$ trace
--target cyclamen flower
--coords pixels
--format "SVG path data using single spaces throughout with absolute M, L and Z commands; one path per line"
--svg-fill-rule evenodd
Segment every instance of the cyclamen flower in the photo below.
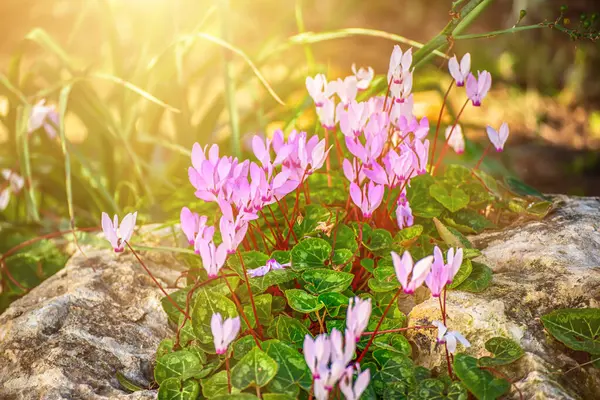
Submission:
M 0 171 L 2 176 L 7 182 L 0 183 L 0 211 L 4 210 L 8 205 L 10 198 L 11 193 L 16 194 L 24 187 L 24 179 L 19 175 L 15 172 L 8 169 L 4 169 Z
M 317 74 L 314 78 L 310 77 L 306 77 L 305 83 L 307 90 L 309 94 L 312 98 L 315 103 L 315 107 L 319 107 L 323 106 L 325 101 L 330 95 L 329 93 L 325 93 L 328 91 L 328 85 L 326 77 L 322 74 Z
M 212 240 L 199 239 L 196 244 L 201 257 L 204 269 L 206 270 L 209 278 L 213 278 L 217 276 L 219 271 L 223 266 L 226 260 L 227 254 L 227 246 L 223 243 L 216 247 Z
M 476 79 L 472 73 L 469 74 L 466 81 L 466 89 L 467 95 L 472 101 L 473 106 L 480 106 L 483 100 L 491 87 L 492 81 L 491 75 L 488 71 L 478 72 L 478 78 Z
M 313 173 L 322 167 L 332 147 L 331 145 L 329 149 L 325 150 L 326 142 L 324 138 L 314 146 L 310 151 L 307 143 L 303 140 L 299 141 L 298 151 L 298 155 L 302 169 L 309 175 Z M 310 168 L 307 167 L 310 163 Z
M 334 100 L 330 99 L 326 99 L 321 107 L 318 107 L 316 110 L 317 115 L 322 126 L 326 129 L 331 131 L 335 130 L 336 126 L 335 115 L 335 104 Z
M 358 368 L 358 375 L 352 386 L 353 374 L 353 368 L 348 368 L 343 376 L 340 381 L 339 386 L 341 391 L 344 395 L 347 400 L 359 400 L 362 394 L 366 389 L 370 381 L 370 369 L 365 369 L 362 373 Z
M 203 232 L 204 228 L 206 227 L 207 217 L 205 216 L 200 217 L 197 213 L 193 213 L 189 208 L 183 207 L 180 214 L 181 229 L 186 236 L 190 245 L 194 244 L 196 236 L 199 232 Z
M 457 342 L 459 342 L 466 348 L 470 347 L 470 342 L 462 335 L 457 331 L 448 331 L 448 329 L 442 322 L 438 321 L 433 321 L 432 324 L 438 328 L 437 344 L 446 343 L 447 348 L 450 353 L 455 354 L 457 346 Z
M 327 88 L 328 92 L 337 94 L 342 104 L 348 104 L 356 98 L 357 93 L 358 89 L 358 84 L 356 76 L 349 76 L 343 79 L 339 78 L 335 81 L 330 82 Z
M 346 324 L 347 330 L 353 334 L 356 342 L 359 342 L 362 334 L 365 330 L 368 324 L 371 315 L 372 307 L 371 300 L 370 298 L 362 299 L 358 297 L 350 298 L 349 303 L 346 320 Z
M 424 257 L 415 264 L 414 265 L 412 257 L 408 251 L 405 251 L 401 258 L 397 253 L 392 251 L 391 254 L 394 267 L 397 278 L 406 294 L 413 294 L 417 288 L 421 286 L 425 280 L 431 268 L 433 261 L 433 256 Z
M 326 366 L 330 358 L 331 346 L 329 338 L 326 334 L 321 334 L 312 339 L 308 333 L 305 337 L 303 344 L 303 351 L 306 362 L 315 380 L 320 378 L 319 370 L 320 370 L 322 366 Z
M 340 124 L 340 129 L 345 136 L 352 138 L 360 136 L 370 115 L 367 104 L 364 102 L 351 101 L 346 110 L 340 110 L 338 117 Z
M 412 48 L 409 48 L 404 54 L 401 49 L 399 45 L 395 45 L 391 56 L 389 66 L 388 73 L 387 77 L 388 83 L 395 84 L 401 84 L 405 75 L 409 74 L 410 67 L 412 63 Z
M 509 129 L 508 125 L 505 121 L 500 127 L 498 132 L 490 126 L 486 127 L 487 134 L 490 141 L 495 147 L 497 152 L 503 151 L 504 146 L 508 138 L 509 134 Z
M 357 90 L 363 90 L 367 89 L 371 82 L 374 77 L 374 72 L 373 68 L 369 67 L 368 66 L 368 70 L 361 67 L 358 71 L 353 63 L 351 68 L 353 73 L 357 80 Z
M 239 317 L 229 318 L 224 321 L 222 315 L 219 313 L 213 313 L 211 320 L 211 327 L 216 353 L 220 355 L 225 354 L 229 345 L 237 336 L 241 326 L 241 322 Z
M 460 87 L 464 86 L 465 81 L 470 73 L 471 60 L 470 53 L 466 53 L 463 57 L 459 65 L 456 55 L 455 55 L 450 59 L 448 64 L 449 72 L 456 82 L 457 86 Z
M 370 218 L 375 210 L 379 207 L 383 199 L 385 189 L 383 185 L 377 185 L 371 181 L 361 189 L 356 183 L 352 182 L 350 186 L 350 193 L 352 201 L 361 209 L 364 218 Z
M 356 343 L 353 331 L 346 329 L 343 338 L 341 332 L 334 328 L 330 334 L 330 341 L 332 348 L 331 356 L 332 360 L 339 362 L 345 367 L 348 366 L 354 356 L 356 348 Z
M 465 149 L 465 142 L 464 137 L 461 126 L 457 124 L 453 126 L 451 125 L 447 127 L 445 133 L 445 137 L 448 141 L 448 145 L 458 154 L 462 154 Z
M 264 266 L 259 267 L 255 269 L 251 269 L 247 271 L 248 275 L 251 277 L 260 277 L 266 275 L 269 271 L 283 269 L 287 267 L 291 266 L 291 263 L 280 264 L 277 260 L 273 259 L 269 259 Z
M 46 133 L 50 139 L 54 139 L 57 135 L 56 127 L 59 125 L 59 115 L 56 110 L 55 106 L 45 106 L 45 100 L 41 100 L 32 107 L 28 122 L 28 132 L 31 133 L 42 127 L 43 127 Z
M 239 245 L 243 240 L 247 231 L 248 227 L 248 223 L 244 221 L 240 221 L 238 225 L 226 217 L 226 216 L 222 216 L 220 220 L 220 225 L 219 225 L 221 236 L 222 236 L 223 244 L 226 248 L 228 254 L 233 254 L 236 252 Z
M 399 199 L 398 204 L 396 211 L 397 222 L 399 229 L 403 229 L 412 226 L 414 223 L 414 218 L 409 204 L 404 194 L 402 194 Z
M 107 213 L 103 212 L 102 215 L 102 227 L 105 237 L 109 241 L 115 252 L 123 252 L 125 243 L 129 241 L 133 233 L 135 226 L 137 216 L 137 212 L 127 214 L 123 219 L 119 226 L 118 217 L 116 214 L 112 222 Z

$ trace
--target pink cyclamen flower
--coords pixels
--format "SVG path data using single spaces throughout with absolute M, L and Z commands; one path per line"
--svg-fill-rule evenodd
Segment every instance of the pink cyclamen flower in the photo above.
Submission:
M 449 279 L 450 271 L 444 262 L 443 256 L 441 250 L 436 246 L 434 250 L 434 261 L 431 267 L 431 269 L 425 280 L 425 284 L 430 290 L 433 297 L 439 297 L 447 283 Z
M 335 114 L 335 103 L 333 99 L 324 99 L 324 102 L 322 106 L 317 108 L 316 111 L 317 115 L 322 126 L 326 129 L 330 131 L 334 131 L 336 127 Z
M 445 133 L 445 137 L 448 141 L 448 145 L 458 154 L 462 154 L 465 149 L 465 142 L 464 137 L 461 126 L 457 124 L 458 125 L 451 125 L 446 128 Z
M 312 98 L 317 108 L 323 106 L 325 101 L 330 95 L 329 93 L 326 93 L 328 89 L 328 85 L 326 77 L 322 74 L 317 74 L 314 78 L 310 77 L 306 77 L 305 83 L 307 90 L 309 94 Z
M 183 232 L 186 236 L 190 245 L 194 244 L 197 234 L 205 229 L 207 220 L 207 216 L 200 216 L 196 213 L 193 213 L 188 207 L 183 207 L 180 214 L 180 218 L 181 228 Z
M 402 84 L 404 77 L 409 73 L 412 62 L 412 48 L 410 48 L 405 52 L 403 53 L 399 45 L 395 45 L 392 53 L 390 59 L 388 72 L 387 79 L 389 84 L 395 84 L 397 85 Z
M 102 215 L 102 227 L 105 237 L 111 244 L 115 252 L 123 252 L 125 243 L 129 241 L 133 233 L 135 226 L 137 216 L 137 212 L 127 214 L 123 219 L 119 226 L 118 217 L 116 214 L 112 222 L 107 213 L 103 212 Z
M 0 171 L 3 178 L 7 181 L 0 184 L 0 211 L 5 210 L 9 203 L 11 194 L 17 194 L 24 186 L 24 179 L 14 171 L 7 169 L 3 169 Z
M 240 317 L 229 318 L 224 321 L 222 315 L 219 313 L 213 313 L 211 320 L 211 327 L 216 353 L 220 355 L 225 354 L 229 345 L 238 335 L 241 325 Z
M 43 127 L 46 133 L 50 139 L 54 139 L 57 134 L 56 128 L 59 124 L 59 115 L 56 110 L 55 106 L 45 106 L 45 100 L 41 100 L 32 107 L 28 122 L 28 132 L 31 133 L 40 128 Z
M 346 137 L 354 138 L 360 136 L 370 115 L 367 104 L 364 102 L 351 101 L 346 110 L 340 110 L 338 117 L 340 124 L 340 129 Z
M 353 73 L 357 80 L 357 90 L 364 90 L 368 88 L 370 84 L 374 77 L 374 71 L 372 67 L 368 67 L 367 69 L 361 67 L 358 71 L 353 63 L 351 68 Z
M 341 332 L 334 328 L 330 334 L 330 342 L 332 347 L 331 360 L 341 362 L 345 367 L 350 364 L 351 360 L 353 359 L 356 348 L 356 343 L 354 333 L 350 329 L 346 329 L 343 338 Z
M 450 59 L 448 64 L 449 72 L 456 82 L 457 86 L 460 87 L 464 86 L 465 81 L 470 73 L 471 61 L 470 53 L 466 53 L 463 57 L 459 65 L 456 55 L 455 55 Z
M 408 201 L 404 197 L 404 201 L 399 201 L 396 211 L 397 222 L 399 229 L 403 229 L 412 226 L 414 223 L 414 217 Z
M 509 134 L 509 129 L 508 125 L 505 121 L 500 127 L 498 131 L 490 126 L 486 127 L 487 134 L 490 141 L 495 147 L 497 152 L 503 151 L 504 146 L 508 138 Z
M 424 257 L 415 264 L 414 265 L 412 257 L 408 251 L 405 251 L 401 258 L 397 253 L 392 251 L 391 254 L 394 267 L 397 278 L 406 294 L 413 294 L 417 288 L 421 286 L 425 280 L 431 268 L 433 261 L 433 256 Z
M 319 370 L 320 370 L 322 366 L 327 366 L 330 358 L 331 348 L 330 340 L 326 334 L 320 334 L 313 339 L 308 333 L 305 337 L 303 344 L 303 353 L 307 364 L 315 380 L 320 378 Z
M 476 79 L 472 73 L 469 73 L 466 82 L 466 91 L 469 98 L 471 99 L 473 106 L 480 106 L 483 100 L 491 87 L 492 81 L 491 75 L 488 71 L 478 72 L 478 78 Z
M 327 88 L 328 93 L 336 93 L 340 99 L 341 103 L 345 105 L 350 103 L 351 101 L 355 100 L 357 94 L 358 88 L 358 82 L 356 76 L 349 76 L 343 79 L 339 78 L 335 81 L 330 82 Z
M 382 185 L 377 185 L 371 181 L 361 189 L 355 182 L 352 182 L 350 186 L 350 193 L 352 201 L 361 209 L 364 218 L 370 218 L 375 210 L 379 207 L 383 199 L 385 187 Z
M 213 278 L 217 276 L 219 271 L 223 266 L 227 257 L 227 246 L 223 243 L 216 247 L 212 239 L 208 240 L 203 238 L 196 241 L 196 246 L 201 257 L 204 269 L 206 270 L 209 278 Z
M 448 331 L 448 329 L 442 322 L 438 321 L 433 321 L 432 324 L 438 328 L 437 344 L 446 343 L 447 348 L 450 353 L 455 354 L 457 346 L 457 342 L 459 342 L 466 348 L 470 347 L 470 342 L 461 334 L 457 331 Z
M 226 248 L 228 254 L 234 254 L 237 250 L 238 247 L 243 240 L 247 231 L 248 227 L 248 223 L 245 221 L 240 221 L 236 223 L 230 220 L 226 216 L 222 216 L 220 220 L 219 226 L 223 244 Z
M 247 271 L 249 276 L 254 278 L 255 277 L 260 277 L 266 275 L 269 271 L 283 269 L 286 267 L 292 266 L 290 262 L 282 264 L 277 261 L 278 260 L 273 259 L 269 259 L 264 266 L 259 267 L 255 269 L 251 269 Z
M 362 299 L 358 297 L 349 298 L 349 304 L 347 313 L 346 324 L 347 330 L 353 333 L 356 342 L 359 342 L 362 334 L 365 330 L 368 324 L 371 315 L 372 307 L 371 300 L 370 298 Z
M 366 389 L 370 381 L 370 370 L 366 369 L 361 373 L 359 367 L 357 371 L 358 375 L 352 386 L 353 374 L 353 368 L 348 368 L 343 376 L 340 381 L 339 386 L 341 391 L 344 395 L 346 400 L 359 400 L 362 394 Z

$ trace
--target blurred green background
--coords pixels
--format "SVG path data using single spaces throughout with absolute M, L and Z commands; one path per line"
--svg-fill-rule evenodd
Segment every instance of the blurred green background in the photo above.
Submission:
M 52 232 L 99 225 L 100 212 L 117 213 L 140 210 L 139 223 L 174 221 L 183 205 L 198 207 L 186 177 L 192 143 L 221 143 L 230 155 L 236 142 L 245 150 L 252 133 L 270 133 L 276 128 L 314 131 L 317 127 L 313 105 L 304 88 L 304 78 L 322 71 L 332 78 L 349 75 L 351 63 L 373 67 L 377 74 L 385 74 L 394 41 L 428 43 L 451 21 L 465 16 L 449 12 L 474 0 L 2 0 L 0 5 L 0 167 L 17 171 L 26 179 L 25 188 L 12 197 L 5 211 L 0 211 L 0 253 L 5 253 L 16 244 Z M 450 41 L 442 50 L 451 55 L 472 52 L 474 70 L 488 69 L 494 77 L 493 89 L 482 108 L 467 111 L 461 120 L 469 142 L 462 162 L 474 164 L 486 144 L 484 125 L 498 126 L 508 120 L 512 132 L 505 152 L 486 161 L 483 168 L 498 175 L 514 174 L 544 192 L 600 196 L 600 163 L 596 152 L 600 144 L 600 55 L 597 40 L 599 3 L 595 0 L 477 0 L 487 6 L 463 34 L 475 34 L 552 21 L 581 34 L 577 38 L 548 27 L 484 38 Z M 73 236 L 61 235 L 43 242 L 38 253 L 20 251 L 5 260 L 0 283 L 0 309 L 24 291 L 13 284 L 5 272 L 28 271 L 23 285 L 30 288 L 56 270 L 64 260 L 54 253 L 47 267 L 40 266 L 52 246 L 63 251 Z M 415 72 L 416 113 L 436 122 L 441 101 L 450 80 L 444 59 L 436 57 Z M 28 134 L 27 123 L 32 106 L 42 99 L 57 108 L 61 121 L 59 138 L 51 139 L 40 130 Z M 455 91 L 441 123 L 448 124 L 465 95 Z M 81 242 L 90 239 L 79 232 Z

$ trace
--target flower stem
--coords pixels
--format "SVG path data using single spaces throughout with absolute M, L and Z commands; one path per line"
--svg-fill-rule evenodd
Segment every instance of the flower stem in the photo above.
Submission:
M 438 118 L 433 144 L 432 151 L 430 157 L 430 171 L 433 164 L 433 162 L 435 155 L 437 142 L 439 131 L 440 125 L 447 99 L 452 87 L 453 87 L 455 81 L 453 80 L 452 80 L 444 96 L 443 101 Z
M 187 318 L 190 316 L 183 310 L 181 308 L 169 294 L 165 290 L 162 285 L 158 282 L 151 272 L 145 264 L 141 259 L 137 253 L 131 246 L 127 240 L 125 242 L 134 255 L 138 261 L 142 266 L 146 272 L 151 278 L 156 285 L 168 299 L 171 304 L 175 307 Z
M 230 370 L 229 361 L 229 357 L 230 356 L 226 355 L 225 363 L 226 367 L 227 381 L 228 388 L 228 392 L 230 395 L 232 391 L 231 382 Z
M 257 311 L 252 291 L 250 285 L 249 280 L 246 269 L 241 252 L 237 252 L 243 271 L 246 285 L 250 299 L 251 303 L 252 309 L 255 319 L 258 334 L 262 339 L 262 327 L 259 320 Z M 250 325 L 247 326 L 250 328 Z
M 396 301 L 402 290 L 400 287 L 394 296 L 389 303 L 385 310 L 369 340 L 363 351 L 360 355 L 356 361 L 356 363 L 360 363 L 360 362 L 364 357 L 367 353 L 367 352 L 375 337 L 378 333 L 382 323 L 385 318 L 391 307 Z
M 451 380 L 453 377 L 452 369 L 451 364 L 450 357 L 446 342 L 444 342 L 447 365 L 448 373 Z M 445 308 L 443 305 L 442 301 L 442 297 L 438 297 L 441 312 L 444 326 L 448 326 L 446 324 L 446 317 Z M 445 293 L 444 296 L 445 298 Z
M 290 231 L 295 241 L 298 242 L 298 239 L 294 231 L 293 232 L 293 227 L 292 223 L 288 217 L 286 211 L 282 206 L 282 205 L 279 199 L 275 198 L 280 210 L 282 213 Z M 289 239 L 289 235 L 285 235 L 288 237 L 285 239 Z
M 474 171 L 478 169 L 482 162 L 485 157 L 489 151 L 491 149 L 492 145 L 490 142 L 482 154 L 480 158 L 475 166 L 472 171 L 474 174 Z
M 458 123 L 461 116 L 469 101 L 468 97 L 464 103 L 457 116 L 454 124 L 449 135 L 446 139 L 445 143 L 437 162 L 432 170 L 430 171 L 433 176 L 441 163 L 446 153 L 449 146 L 449 142 L 455 130 L 455 128 Z

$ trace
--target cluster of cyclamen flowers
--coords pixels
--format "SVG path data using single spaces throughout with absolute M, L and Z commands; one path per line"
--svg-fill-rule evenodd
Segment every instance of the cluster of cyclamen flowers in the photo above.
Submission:
M 225 156 L 220 157 L 218 145 L 213 145 L 207 152 L 196 143 L 192 150 L 192 165 L 188 171 L 189 179 L 196 190 L 194 195 L 207 202 L 217 202 L 222 214 L 219 225 L 222 242 L 217 246 L 214 241 L 215 227 L 207 225 L 208 217 L 199 215 L 184 207 L 180 216 L 182 229 L 190 243 L 201 257 L 203 265 L 210 277 L 215 277 L 223 266 L 228 254 L 234 254 L 246 235 L 250 221 L 257 219 L 263 208 L 278 201 L 301 185 L 308 177 L 322 166 L 329 153 L 324 140 L 319 141 L 316 135 L 309 138 L 305 132 L 291 132 L 286 141 L 282 131 L 277 131 L 271 140 L 255 136 L 252 141 L 252 149 L 259 163 Z M 253 276 L 264 274 L 270 270 L 285 267 L 275 262 L 271 262 L 259 271 L 252 271 Z
M 401 187 L 397 201 L 396 218 L 400 229 L 413 225 L 412 211 L 406 197 L 406 187 L 413 177 L 427 172 L 430 142 L 426 137 L 429 132 L 429 122 L 426 117 L 419 120 L 413 114 L 414 103 L 412 91 L 413 78 L 411 49 L 404 52 L 396 44 L 391 55 L 387 77 L 389 91 L 386 96 L 373 96 L 364 101 L 357 101 L 358 92 L 368 88 L 374 76 L 372 68 L 358 70 L 353 66 L 353 76 L 330 82 L 321 74 L 306 78 L 306 87 L 314 102 L 321 125 L 328 131 L 336 131 L 338 126 L 344 136 L 347 149 L 355 157 L 343 160 L 343 171 L 350 184 L 349 192 L 353 203 L 359 207 L 364 218 L 370 218 L 383 201 L 385 187 L 392 188 Z M 449 71 L 459 87 L 466 86 L 467 95 L 474 106 L 479 107 L 491 87 L 491 74 L 486 71 L 478 72 L 477 79 L 470 71 L 470 55 L 466 54 L 459 65 L 455 55 L 449 62 Z M 446 130 L 448 145 L 460 154 L 465 150 L 465 140 L 460 125 L 455 124 Z M 508 136 L 508 125 L 504 123 L 498 132 L 488 125 L 487 132 L 490 140 L 497 150 L 501 152 Z M 334 94 L 339 100 L 337 105 Z

